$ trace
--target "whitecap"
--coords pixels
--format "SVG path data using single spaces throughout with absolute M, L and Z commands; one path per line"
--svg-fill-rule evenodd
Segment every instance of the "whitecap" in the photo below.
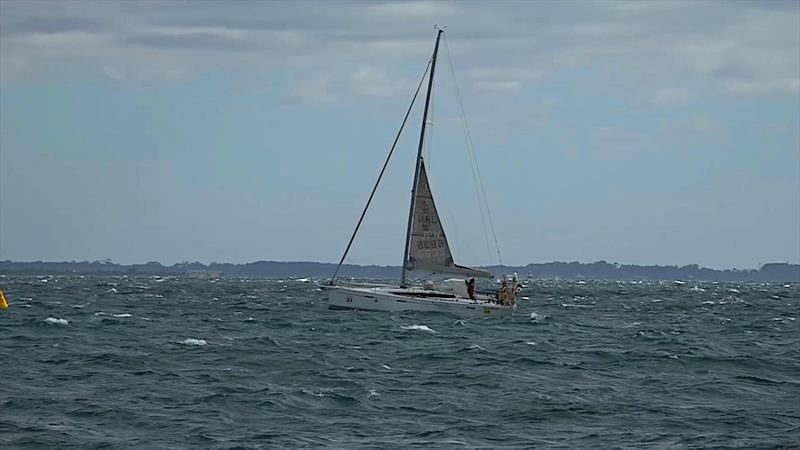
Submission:
M 368 397 L 378 396 L 380 395 L 377 391 L 373 389 L 369 389 L 368 392 Z
M 44 322 L 55 325 L 68 325 L 68 320 L 59 318 L 58 318 L 49 317 L 44 320 Z
M 311 280 L 308 278 L 301 278 L 296 280 L 297 282 L 306 283 L 307 283 Z
M 383 364 L 382 367 L 388 370 L 394 370 L 391 367 L 385 364 Z
M 734 288 L 730 288 L 729 290 L 728 288 L 728 292 L 736 293 L 740 293 L 740 290 Z
M 536 312 L 531 312 L 529 318 L 530 316 L 530 320 L 537 322 L 542 320 L 547 316 L 537 314 Z
M 533 345 L 531 346 L 539 345 L 536 342 L 532 341 L 525 341 L 524 343 L 528 345 Z
M 522 296 L 521 298 L 520 296 L 520 299 L 525 300 L 530 300 L 530 298 L 526 296 Z
M 321 392 L 315 392 L 312 390 L 307 389 L 305 388 L 301 388 L 301 392 L 305 394 L 311 395 L 317 397 L 325 397 L 326 395 L 325 393 Z
M 469 347 L 472 350 L 478 350 L 485 351 L 485 348 L 481 347 L 480 345 L 474 344 Z
M 407 330 L 412 330 L 423 331 L 431 333 L 436 333 L 436 331 L 430 328 L 425 325 L 411 325 L 409 326 L 401 326 L 402 329 Z
M 123 313 L 121 314 L 113 314 L 113 317 L 120 318 L 132 317 L 132 315 L 127 313 Z
M 200 339 L 188 338 L 181 342 L 181 343 L 185 345 L 188 345 L 203 346 L 207 345 L 207 341 L 203 339 Z
M 117 289 L 112 287 L 113 288 L 111 288 L 106 291 L 107 293 L 111 293 L 115 294 L 118 293 Z
M 546 400 L 548 401 L 552 399 L 552 397 L 544 393 L 542 393 L 534 391 L 530 391 L 529 393 L 535 396 L 537 399 L 542 400 Z

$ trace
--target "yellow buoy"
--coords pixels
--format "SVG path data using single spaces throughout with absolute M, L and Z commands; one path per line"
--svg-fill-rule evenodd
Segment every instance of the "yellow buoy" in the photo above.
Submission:
M 8 308 L 8 304 L 6 299 L 2 290 L 0 288 L 0 309 L 4 309 Z

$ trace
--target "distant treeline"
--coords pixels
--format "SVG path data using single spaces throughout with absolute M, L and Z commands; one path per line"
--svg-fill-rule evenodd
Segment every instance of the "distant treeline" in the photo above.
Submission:
M 515 272 L 522 278 L 600 279 L 617 280 L 694 280 L 717 281 L 791 281 L 800 282 L 800 264 L 774 263 L 765 264 L 759 269 L 733 269 L 719 270 L 701 267 L 695 264 L 683 266 L 652 266 L 624 265 L 600 261 L 595 263 L 563 262 L 537 263 L 524 266 L 487 266 L 488 270 L 497 275 Z M 184 262 L 167 267 L 158 262 L 124 265 L 105 260 L 101 261 L 63 262 L 22 262 L 0 261 L 0 274 L 83 274 L 146 275 L 251 277 L 272 278 L 304 277 L 329 278 L 337 265 L 329 263 L 260 261 L 246 264 Z M 338 277 L 375 278 L 391 279 L 400 277 L 400 266 L 354 265 L 343 265 Z

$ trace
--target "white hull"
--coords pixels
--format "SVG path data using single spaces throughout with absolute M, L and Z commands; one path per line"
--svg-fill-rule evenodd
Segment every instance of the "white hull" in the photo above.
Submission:
M 411 288 L 369 287 L 354 287 L 333 286 L 328 287 L 329 309 L 346 309 L 376 311 L 414 311 L 443 312 L 462 315 L 510 315 L 515 309 L 515 305 L 500 305 L 488 300 L 488 298 L 475 300 L 461 297 L 445 292 Z

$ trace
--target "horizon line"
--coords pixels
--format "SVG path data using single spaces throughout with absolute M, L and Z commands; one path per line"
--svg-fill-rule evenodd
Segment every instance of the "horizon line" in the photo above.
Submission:
M 18 263 L 25 264 L 36 263 L 59 264 L 100 263 L 124 266 L 151 265 L 155 263 L 165 267 L 171 267 L 192 264 L 198 264 L 209 266 L 213 264 L 220 265 L 245 265 L 265 262 L 269 263 L 290 264 L 308 264 L 337 265 L 337 262 L 332 262 L 305 260 L 297 260 L 285 261 L 264 259 L 246 262 L 226 262 L 214 261 L 206 262 L 185 260 L 171 264 L 165 264 L 160 261 L 153 260 L 139 263 L 128 263 L 116 262 L 109 258 L 90 260 L 64 260 L 60 261 L 50 260 L 27 260 L 23 261 L 10 259 L 0 260 L 0 263 Z M 533 265 L 556 264 L 570 264 L 577 263 L 583 265 L 602 263 L 619 266 L 658 267 L 683 267 L 696 266 L 700 269 L 707 269 L 719 271 L 732 270 L 758 270 L 765 265 L 772 264 L 800 265 L 800 262 L 778 261 L 772 261 L 761 263 L 756 267 L 743 268 L 735 267 L 722 268 L 708 267 L 696 263 L 682 264 L 660 264 L 650 263 L 646 264 L 626 263 L 621 263 L 613 261 L 601 260 L 586 262 L 578 260 L 556 260 L 544 262 L 529 262 L 521 265 L 511 264 L 498 264 L 476 265 L 476 267 L 527 267 Z M 361 263 L 352 263 L 344 262 L 342 266 L 400 268 L 401 266 L 397 264 Z

